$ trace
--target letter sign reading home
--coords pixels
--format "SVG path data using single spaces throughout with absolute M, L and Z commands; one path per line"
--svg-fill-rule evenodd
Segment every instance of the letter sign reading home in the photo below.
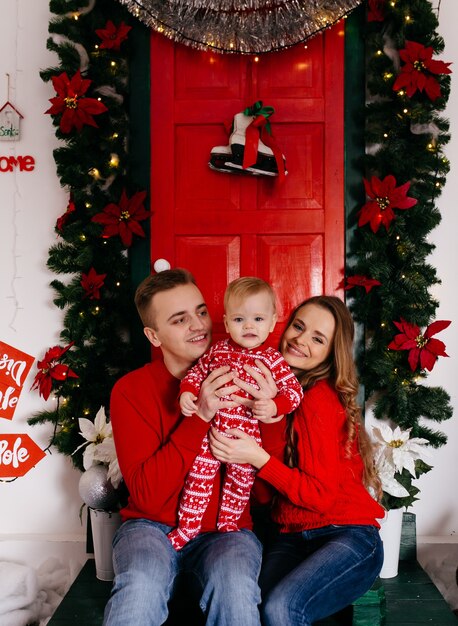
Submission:
M 20 156 L 14 156 L 0 155 L 0 173 L 6 173 L 15 171 L 26 172 L 32 172 L 35 168 L 35 161 L 34 157 L 30 155 Z
M 22 477 L 45 456 L 44 451 L 26 434 L 4 434 L 0 436 L 0 478 L 9 478 Z
M 27 354 L 1 341 L 0 342 L 0 418 L 12 419 L 24 383 L 28 373 L 34 361 L 34 357 Z

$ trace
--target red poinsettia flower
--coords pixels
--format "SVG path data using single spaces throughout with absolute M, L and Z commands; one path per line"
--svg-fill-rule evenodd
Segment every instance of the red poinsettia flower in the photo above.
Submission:
M 125 191 L 123 190 L 120 201 L 118 205 L 111 203 L 106 206 L 101 213 L 96 214 L 92 219 L 93 222 L 99 223 L 104 225 L 104 229 L 102 233 L 102 238 L 109 238 L 113 236 L 119 235 L 124 246 L 128 247 L 132 244 L 133 234 L 144 237 L 145 233 L 139 222 L 145 219 L 149 216 L 149 212 L 144 208 L 143 203 L 146 197 L 145 191 L 135 193 L 129 200 Z
M 82 273 L 81 284 L 85 292 L 84 294 L 84 298 L 88 297 L 91 299 L 100 299 L 100 290 L 104 284 L 104 280 L 108 274 L 98 274 L 92 266 L 87 274 Z
M 394 337 L 388 348 L 394 350 L 409 350 L 408 362 L 413 372 L 420 363 L 420 369 L 426 369 L 431 371 L 439 356 L 448 356 L 445 351 L 445 344 L 441 341 L 431 337 L 451 325 L 449 321 L 436 321 L 429 325 L 424 333 L 422 334 L 419 327 L 406 321 L 401 318 L 400 322 L 392 322 L 402 332 Z
M 411 97 L 417 90 L 421 92 L 425 91 L 428 97 L 433 101 L 437 99 L 441 94 L 440 84 L 433 75 L 446 74 L 450 74 L 449 63 L 432 59 L 433 51 L 433 47 L 426 47 L 419 43 L 410 41 L 406 41 L 406 48 L 398 52 L 404 64 L 393 86 L 393 90 L 397 91 L 401 89 L 405 89 L 407 96 Z
M 388 175 L 382 180 L 373 175 L 370 182 L 364 179 L 364 183 L 367 195 L 370 199 L 362 208 L 359 213 L 358 225 L 362 226 L 369 223 L 373 233 L 377 232 L 382 223 L 388 231 L 392 220 L 396 218 L 393 209 L 407 209 L 417 204 L 417 199 L 407 196 L 407 192 L 410 187 L 410 181 L 396 188 L 396 180 L 393 175 Z
M 355 275 L 347 278 L 347 285 L 345 286 L 345 290 L 349 290 L 356 286 L 363 286 L 368 294 L 374 286 L 381 285 L 381 282 L 375 279 L 372 279 L 362 275 Z
M 31 389 L 38 389 L 40 395 L 47 401 L 52 389 L 53 381 L 64 381 L 69 377 L 78 378 L 78 375 L 66 365 L 60 362 L 63 356 L 75 342 L 72 342 L 63 348 L 56 346 L 48 350 L 42 360 L 38 362 L 37 366 L 39 370 L 33 382 Z
M 101 38 L 102 42 L 99 49 L 111 49 L 119 52 L 122 42 L 126 40 L 129 32 L 131 30 L 131 26 L 127 26 L 123 21 L 118 27 L 110 20 L 108 20 L 104 29 L 96 29 L 95 32 Z
M 367 20 L 368 22 L 375 21 L 384 21 L 385 17 L 385 12 L 386 0 L 368 0 L 368 9 Z
M 62 232 L 63 228 L 67 222 L 70 216 L 70 214 L 76 210 L 76 207 L 74 201 L 73 202 L 71 195 L 69 201 L 69 202 L 65 213 L 57 219 L 55 228 L 60 232 Z
M 107 111 L 107 107 L 97 99 L 84 96 L 87 91 L 92 81 L 88 79 L 83 79 L 79 69 L 74 76 L 70 79 L 65 72 L 52 78 L 53 85 L 58 96 L 50 99 L 52 105 L 45 113 L 53 115 L 63 114 L 60 121 L 60 130 L 67 135 L 75 127 L 79 132 L 84 125 L 97 126 L 93 116 Z

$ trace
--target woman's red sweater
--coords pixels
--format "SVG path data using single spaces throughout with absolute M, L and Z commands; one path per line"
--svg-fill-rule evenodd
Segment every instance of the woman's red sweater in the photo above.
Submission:
M 263 446 L 272 456 L 256 475 L 271 484 L 279 493 L 271 516 L 280 526 L 280 532 L 293 532 L 331 525 L 379 525 L 377 518 L 383 518 L 384 510 L 370 495 L 363 484 L 363 463 L 354 441 L 350 457 L 345 456 L 345 443 L 347 438 L 345 410 L 333 388 L 324 379 L 305 391 L 300 407 L 294 412 L 294 428 L 297 439 L 298 468 L 291 468 L 282 463 L 286 441 L 284 420 L 276 425 L 262 425 Z

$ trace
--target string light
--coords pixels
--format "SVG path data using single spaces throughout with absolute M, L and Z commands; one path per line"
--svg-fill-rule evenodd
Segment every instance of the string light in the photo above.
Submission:
M 85 242 L 86 240 L 86 236 L 83 234 L 82 233 L 79 237 L 80 241 Z
M 119 165 L 119 158 L 117 154 L 111 154 L 111 159 L 110 157 L 109 165 L 114 168 L 117 168 Z
M 96 180 L 99 180 L 101 177 L 99 170 L 96 168 L 92 168 L 89 170 L 89 174 Z

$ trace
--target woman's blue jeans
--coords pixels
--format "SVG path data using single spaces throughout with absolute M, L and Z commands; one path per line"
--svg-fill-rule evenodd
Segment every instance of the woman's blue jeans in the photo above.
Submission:
M 118 530 L 113 541 L 113 561 L 115 576 L 111 596 L 105 609 L 104 626 L 160 626 L 166 621 L 168 614 L 168 602 L 173 594 L 178 575 L 184 573 L 192 578 L 193 586 L 198 585 L 200 607 L 206 616 L 206 626 L 260 626 L 259 608 L 260 592 L 257 582 L 261 564 L 262 546 L 253 533 L 247 530 L 229 533 L 204 533 L 192 540 L 179 552 L 175 551 L 166 535 L 172 527 L 144 519 L 127 520 Z
M 370 588 L 380 571 L 383 561 L 383 549 L 378 529 L 372 526 L 353 525 L 341 526 L 330 525 L 322 528 L 282 535 L 278 539 L 271 548 L 265 558 L 260 577 L 260 584 L 263 600 L 261 611 L 262 621 L 265 626 L 309 626 L 315 622 L 331 615 L 352 603 Z

